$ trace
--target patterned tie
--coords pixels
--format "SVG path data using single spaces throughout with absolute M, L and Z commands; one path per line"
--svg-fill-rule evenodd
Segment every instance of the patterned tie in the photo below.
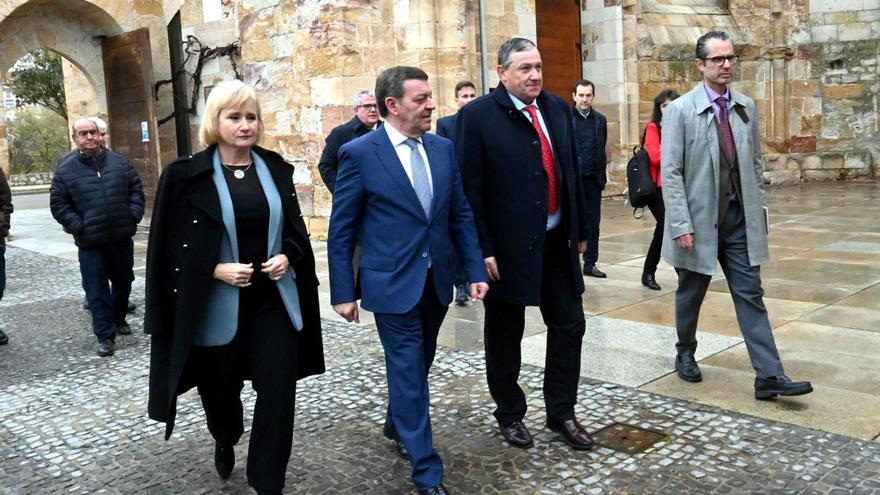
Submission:
M 412 138 L 408 138 L 403 142 L 411 149 L 410 162 L 413 178 L 413 186 L 419 200 L 425 212 L 426 216 L 430 217 L 430 213 L 432 198 L 432 193 L 427 173 L 427 168 L 421 154 L 418 149 L 418 141 Z
M 548 177 L 548 196 L 549 200 L 548 209 L 549 213 L 554 214 L 558 209 L 557 182 L 553 155 L 551 146 L 540 124 L 537 112 L 537 107 L 533 105 L 529 105 L 523 108 L 528 111 L 531 116 L 531 121 L 540 139 L 542 154 L 542 163 Z
M 727 153 L 728 159 L 732 161 L 736 159 L 735 152 L 736 154 L 733 136 L 729 122 L 728 109 L 728 102 L 727 98 L 723 96 L 719 96 L 715 101 L 719 107 L 719 123 L 725 146 Z

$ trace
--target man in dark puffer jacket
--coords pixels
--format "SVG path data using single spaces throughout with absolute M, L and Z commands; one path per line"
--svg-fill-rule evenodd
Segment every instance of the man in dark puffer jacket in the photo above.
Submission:
M 125 320 L 127 305 L 133 279 L 133 238 L 138 222 L 143 218 L 145 201 L 140 177 L 124 156 L 102 147 L 98 128 L 91 119 L 81 118 L 74 122 L 72 129 L 78 152 L 64 159 L 58 166 L 50 191 L 50 205 L 53 216 L 74 239 L 77 247 L 83 286 L 92 316 L 93 330 L 98 340 L 98 356 L 111 356 L 115 350 L 115 338 L 117 334 L 128 335 L 131 331 Z

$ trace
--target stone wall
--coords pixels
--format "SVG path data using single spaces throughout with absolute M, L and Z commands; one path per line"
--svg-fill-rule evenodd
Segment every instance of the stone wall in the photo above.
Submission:
M 53 179 L 54 173 L 49 172 L 45 173 L 18 174 L 9 176 L 8 181 L 10 187 L 47 185 L 50 185 Z
M 650 116 L 654 96 L 666 87 L 685 92 L 702 78 L 693 61 L 695 40 L 709 30 L 725 30 L 732 36 L 739 56 L 735 88 L 755 99 L 764 138 L 765 182 L 772 184 L 790 184 L 808 180 L 840 179 L 873 176 L 880 159 L 877 140 L 878 55 L 880 51 L 880 14 L 876 0 L 781 1 L 759 2 L 732 0 L 728 3 L 707 1 L 683 3 L 670 0 L 646 0 L 630 5 L 627 13 L 637 19 L 638 92 L 632 99 L 638 101 L 639 120 L 630 120 L 630 130 L 640 133 Z M 636 144 L 638 137 L 629 140 Z

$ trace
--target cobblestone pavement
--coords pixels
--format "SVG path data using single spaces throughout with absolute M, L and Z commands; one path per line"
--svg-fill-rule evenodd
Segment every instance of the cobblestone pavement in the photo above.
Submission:
M 481 353 L 439 348 L 431 379 L 435 442 L 446 464 L 446 485 L 455 494 L 682 493 L 750 493 L 859 494 L 880 493 L 880 444 L 770 421 L 597 381 L 582 380 L 577 413 L 592 431 L 616 422 L 660 432 L 662 439 L 641 453 L 628 454 L 603 446 L 590 453 L 575 453 L 544 427 L 541 368 L 525 366 L 522 378 L 531 408 L 525 422 L 535 434 L 536 446 L 526 451 L 507 447 L 496 432 Z M 97 358 L 87 313 L 82 310 L 77 263 L 13 247 L 7 251 L 9 284 L 2 306 L 11 341 L 0 353 L 0 494 L 106 493 L 111 494 L 248 494 L 244 470 L 248 433 L 237 448 L 238 462 L 230 480 L 222 482 L 213 470 L 212 445 L 197 396 L 193 391 L 180 399 L 178 424 L 171 441 L 163 441 L 163 426 L 145 418 L 149 339 L 142 334 L 142 310 L 130 318 L 134 334 L 119 337 L 119 348 L 114 358 Z M 287 473 L 287 494 L 412 493 L 408 464 L 398 459 L 381 433 L 384 410 L 385 382 L 381 347 L 372 329 L 327 321 L 325 327 L 327 374 L 300 382 L 293 454 Z M 137 278 L 132 298 L 142 307 L 143 279 Z M 246 410 L 253 408 L 254 394 L 246 387 Z

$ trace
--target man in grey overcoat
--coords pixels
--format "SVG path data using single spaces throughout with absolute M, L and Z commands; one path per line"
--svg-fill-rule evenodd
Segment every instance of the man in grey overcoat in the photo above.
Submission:
M 680 379 L 697 383 L 703 378 L 694 357 L 699 311 L 718 261 L 726 277 L 751 363 L 756 372 L 755 398 L 767 399 L 780 395 L 801 395 L 813 391 L 810 382 L 794 382 L 786 376 L 777 350 L 764 303 L 759 266 L 769 259 L 767 219 L 763 205 L 763 163 L 760 132 L 754 100 L 728 87 L 733 78 L 736 57 L 732 43 L 725 32 L 709 32 L 698 39 L 696 46 L 696 64 L 704 80 L 668 106 L 662 121 L 661 168 L 666 219 L 662 252 L 663 258 L 676 268 L 679 277 L 676 295 L 676 326 L 678 337 L 675 367 Z

